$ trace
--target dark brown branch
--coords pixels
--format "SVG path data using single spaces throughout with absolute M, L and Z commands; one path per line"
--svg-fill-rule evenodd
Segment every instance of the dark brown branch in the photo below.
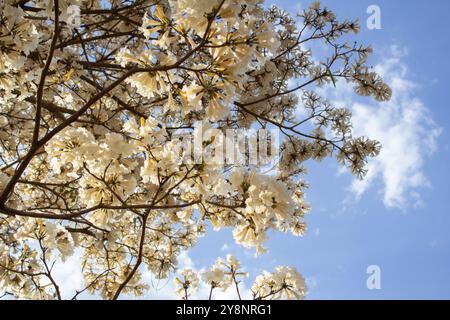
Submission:
M 36 145 L 38 141 L 39 137 L 40 126 L 42 105 L 43 91 L 44 91 L 45 81 L 47 74 L 53 58 L 53 56 L 58 38 L 59 30 L 59 0 L 54 0 L 54 10 L 55 14 L 54 23 L 54 32 L 48 56 L 45 64 L 43 69 L 41 73 L 40 82 L 38 86 L 36 97 L 36 108 L 35 125 L 33 133 L 32 141 L 32 145 Z

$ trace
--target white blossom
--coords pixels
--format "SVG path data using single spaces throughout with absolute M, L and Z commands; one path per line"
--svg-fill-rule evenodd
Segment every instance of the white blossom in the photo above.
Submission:
M 37 0 L 24 4 L 20 1 L 1 1 L 0 46 L 0 288 L 20 298 L 62 298 L 57 286 L 52 282 L 51 267 L 79 252 L 85 291 L 109 299 L 118 299 L 122 294 L 141 295 L 149 288 L 144 282 L 143 271 L 159 279 L 169 278 L 177 267 L 180 253 L 193 247 L 209 228 L 230 230 L 237 244 L 254 249 L 259 254 L 269 251 L 266 241 L 272 231 L 288 232 L 299 237 L 306 232 L 306 215 L 310 210 L 306 200 L 305 166 L 308 160 L 318 161 L 333 156 L 357 176 L 364 177 L 367 159 L 379 155 L 379 142 L 352 134 L 351 114 L 344 106 L 334 107 L 317 93 L 316 86 L 338 86 L 343 81 L 351 83 L 356 93 L 383 101 L 390 99 L 391 89 L 366 64 L 372 48 L 345 41 L 360 28 L 357 22 L 346 19 L 340 21 L 332 11 L 316 2 L 293 18 L 287 12 L 258 0 L 147 0 L 129 4 L 111 1 Z M 279 152 L 270 166 L 260 163 L 231 163 L 216 156 L 228 130 L 240 135 L 242 129 L 266 129 L 277 128 L 282 132 Z M 253 287 L 255 298 L 303 298 L 306 288 L 302 277 L 293 268 L 281 267 L 259 277 Z M 229 256 L 200 273 L 203 280 L 212 290 L 238 288 L 246 275 L 236 258 Z M 178 293 L 183 299 L 191 298 L 200 284 L 199 274 L 192 270 L 183 270 L 175 281 Z M 315 52 L 319 45 L 331 49 L 325 58 Z M 200 143 L 201 155 L 186 147 Z M 196 124 L 202 124 L 204 132 L 196 136 Z M 276 145 L 275 138 L 269 138 L 266 145 Z

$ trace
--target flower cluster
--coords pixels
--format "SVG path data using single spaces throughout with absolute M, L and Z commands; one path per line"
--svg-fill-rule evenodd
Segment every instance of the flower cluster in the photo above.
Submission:
M 198 285 L 200 280 L 198 275 L 191 269 L 187 268 L 180 271 L 180 277 L 177 277 L 173 280 L 176 287 L 176 293 L 181 297 L 187 301 L 188 297 L 196 292 Z
M 181 270 L 178 272 L 180 276 L 175 278 L 174 282 L 177 294 L 183 299 L 187 299 L 195 294 L 201 285 L 209 289 L 209 299 L 213 299 L 213 293 L 214 289 L 219 288 L 225 291 L 231 287 L 236 291 L 236 298 L 241 299 L 243 292 L 240 291 L 239 286 L 243 277 L 247 277 L 248 273 L 241 271 L 240 267 L 240 263 L 233 255 L 228 255 L 225 260 L 218 258 L 213 266 L 205 271 L 200 272 L 202 282 L 200 279 L 199 273 L 190 268 Z M 304 298 L 307 291 L 307 286 L 304 279 L 295 268 L 290 267 L 278 266 L 272 274 L 264 270 L 262 275 L 257 276 L 251 288 L 248 293 L 254 300 L 275 299 L 295 299 L 300 300 Z
M 284 298 L 289 299 L 303 299 L 307 291 L 307 287 L 304 279 L 293 267 L 277 267 L 273 273 L 265 272 L 256 278 L 254 285 L 252 287 L 252 291 L 255 298 L 260 300 L 269 298 L 272 299 L 280 299 Z
M 366 66 L 372 48 L 344 40 L 359 30 L 357 21 L 340 21 L 332 11 L 316 2 L 298 14 L 298 20 L 276 6 L 269 7 L 260 0 L 148 0 L 129 2 L 94 0 L 40 0 L 26 1 L 5 0 L 0 3 L 0 193 L 0 290 L 25 298 L 62 298 L 51 272 L 75 252 L 80 253 L 85 286 L 74 294 L 74 299 L 82 292 L 100 294 L 102 298 L 116 299 L 122 294 L 142 295 L 147 288 L 141 275 L 149 271 L 157 278 L 167 278 L 176 269 L 179 253 L 193 247 L 209 226 L 231 229 L 237 243 L 264 252 L 268 232 L 273 230 L 301 235 L 306 231 L 305 214 L 310 210 L 305 198 L 305 162 L 333 156 L 358 176 L 364 176 L 367 159 L 376 156 L 380 149 L 378 142 L 352 134 L 351 113 L 345 108 L 332 106 L 317 93 L 316 86 L 337 86 L 343 81 L 352 83 L 356 93 L 383 101 L 390 98 L 391 91 L 378 75 Z M 282 134 L 279 160 L 273 167 L 257 164 L 181 161 L 189 156 L 180 146 L 180 133 L 193 133 L 196 122 L 217 132 L 199 141 L 206 148 L 221 141 L 219 135 L 230 129 L 278 129 Z M 255 296 L 302 297 L 304 293 L 302 278 L 292 269 L 281 268 L 260 278 L 254 288 Z M 201 276 L 212 288 L 226 289 L 241 275 L 236 260 L 221 260 Z M 177 281 L 182 296 L 187 298 L 198 282 L 192 272 L 186 272 Z M 329 56 L 319 60 L 314 51 L 318 44 L 331 48 Z

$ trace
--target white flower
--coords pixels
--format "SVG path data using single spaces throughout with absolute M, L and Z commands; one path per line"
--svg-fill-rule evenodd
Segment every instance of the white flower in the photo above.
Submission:
M 303 299 L 307 291 L 307 287 L 304 278 L 299 274 L 295 268 L 282 266 L 276 268 L 274 272 L 270 273 L 266 271 L 261 275 L 257 277 L 252 287 L 252 291 L 257 299 L 280 299 L 284 298 L 289 299 Z
M 80 26 L 81 21 L 80 16 L 80 7 L 77 5 L 69 5 L 65 10 L 63 9 L 61 14 L 60 15 L 60 19 L 65 22 L 72 28 L 79 28 Z
M 9 181 L 9 176 L 4 173 L 0 171 L 0 192 L 2 192 L 4 188 L 5 188 Z
M 189 268 L 185 268 L 179 272 L 179 276 L 174 279 L 174 284 L 176 288 L 176 292 L 182 299 L 187 299 L 194 294 L 197 290 L 200 279 L 197 273 L 193 270 Z
M 231 285 L 232 281 L 231 279 L 226 273 L 218 264 L 212 266 L 212 268 L 208 270 L 203 272 L 202 275 L 203 281 L 208 285 L 214 288 L 220 288 L 224 291 Z
M 79 128 L 68 128 L 56 137 L 51 140 L 45 147 L 46 152 L 49 154 L 51 161 L 52 169 L 57 173 L 61 171 L 61 167 L 68 164 L 72 165 L 75 171 L 82 167 L 84 161 L 96 156 L 97 151 L 98 153 L 98 146 L 92 133 L 86 129 L 81 127 Z
M 56 228 L 55 238 L 54 241 L 56 241 L 56 245 L 58 250 L 61 254 L 62 260 L 65 261 L 65 259 L 73 254 L 74 250 L 74 242 L 72 237 L 70 233 L 62 226 L 58 225 Z
M 117 133 L 107 133 L 105 137 L 104 143 L 100 144 L 100 146 L 104 151 L 106 157 L 110 159 L 117 158 L 118 156 L 127 157 L 136 152 L 135 147 L 131 143 L 124 140 L 123 136 Z

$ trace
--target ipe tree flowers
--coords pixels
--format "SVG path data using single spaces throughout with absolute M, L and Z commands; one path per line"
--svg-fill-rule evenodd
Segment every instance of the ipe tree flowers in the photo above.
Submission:
M 304 278 L 299 274 L 295 268 L 289 267 L 283 267 L 279 266 L 273 273 L 265 272 L 256 278 L 254 283 L 250 291 L 254 300 L 270 299 L 280 299 L 284 298 L 291 299 L 300 299 L 304 298 L 307 288 Z M 211 299 L 215 289 L 226 290 L 230 287 L 234 287 L 237 298 L 241 299 L 241 295 L 239 287 L 242 278 L 248 277 L 247 273 L 241 270 L 240 262 L 233 255 L 228 255 L 226 259 L 218 258 L 215 263 L 210 269 L 203 271 L 201 275 L 203 283 L 209 288 L 209 299 Z M 177 289 L 177 294 L 183 299 L 188 300 L 189 296 L 195 293 L 198 288 L 200 281 L 200 277 L 198 273 L 189 268 L 180 271 L 179 276 L 175 278 L 174 283 Z
M 304 198 L 306 183 L 303 179 L 307 160 L 320 160 L 331 156 L 359 177 L 364 177 L 366 158 L 376 156 L 380 149 L 379 142 L 352 135 L 351 114 L 344 106 L 332 106 L 314 90 L 322 85 L 339 86 L 343 81 L 352 83 L 356 93 L 383 101 L 390 99 L 391 89 L 365 64 L 372 48 L 343 40 L 359 30 L 358 22 L 337 19 L 333 12 L 316 2 L 295 17 L 276 7 L 269 7 L 259 0 L 137 0 L 133 1 L 75 0 L 2 0 L 0 7 L 0 291 L 22 298 L 42 299 L 61 298 L 61 289 L 54 276 L 58 264 L 74 254 L 81 255 L 80 267 L 85 283 L 74 294 L 74 299 L 84 292 L 115 300 L 122 295 L 142 295 L 148 289 L 141 276 L 147 272 L 160 279 L 169 277 L 177 268 L 177 258 L 181 252 L 192 248 L 209 227 L 231 229 L 237 243 L 264 253 L 268 230 L 277 230 L 302 236 L 306 229 L 304 216 L 310 209 Z M 205 162 L 180 162 L 183 151 L 176 147 L 178 132 L 190 132 L 198 122 L 220 133 L 230 129 L 277 129 L 280 133 L 279 161 L 269 169 L 266 165 Z M 207 283 L 213 292 L 235 286 L 239 297 L 239 283 L 244 275 L 237 260 L 229 256 L 201 275 L 185 269 L 174 276 L 179 295 L 187 300 L 200 281 Z M 302 298 L 307 290 L 303 278 L 294 268 L 280 267 L 256 277 L 251 290 L 254 299 L 281 298 Z M 213 135 L 202 140 L 205 147 L 216 142 Z M 325 49 L 326 54 L 314 54 L 317 48 Z

